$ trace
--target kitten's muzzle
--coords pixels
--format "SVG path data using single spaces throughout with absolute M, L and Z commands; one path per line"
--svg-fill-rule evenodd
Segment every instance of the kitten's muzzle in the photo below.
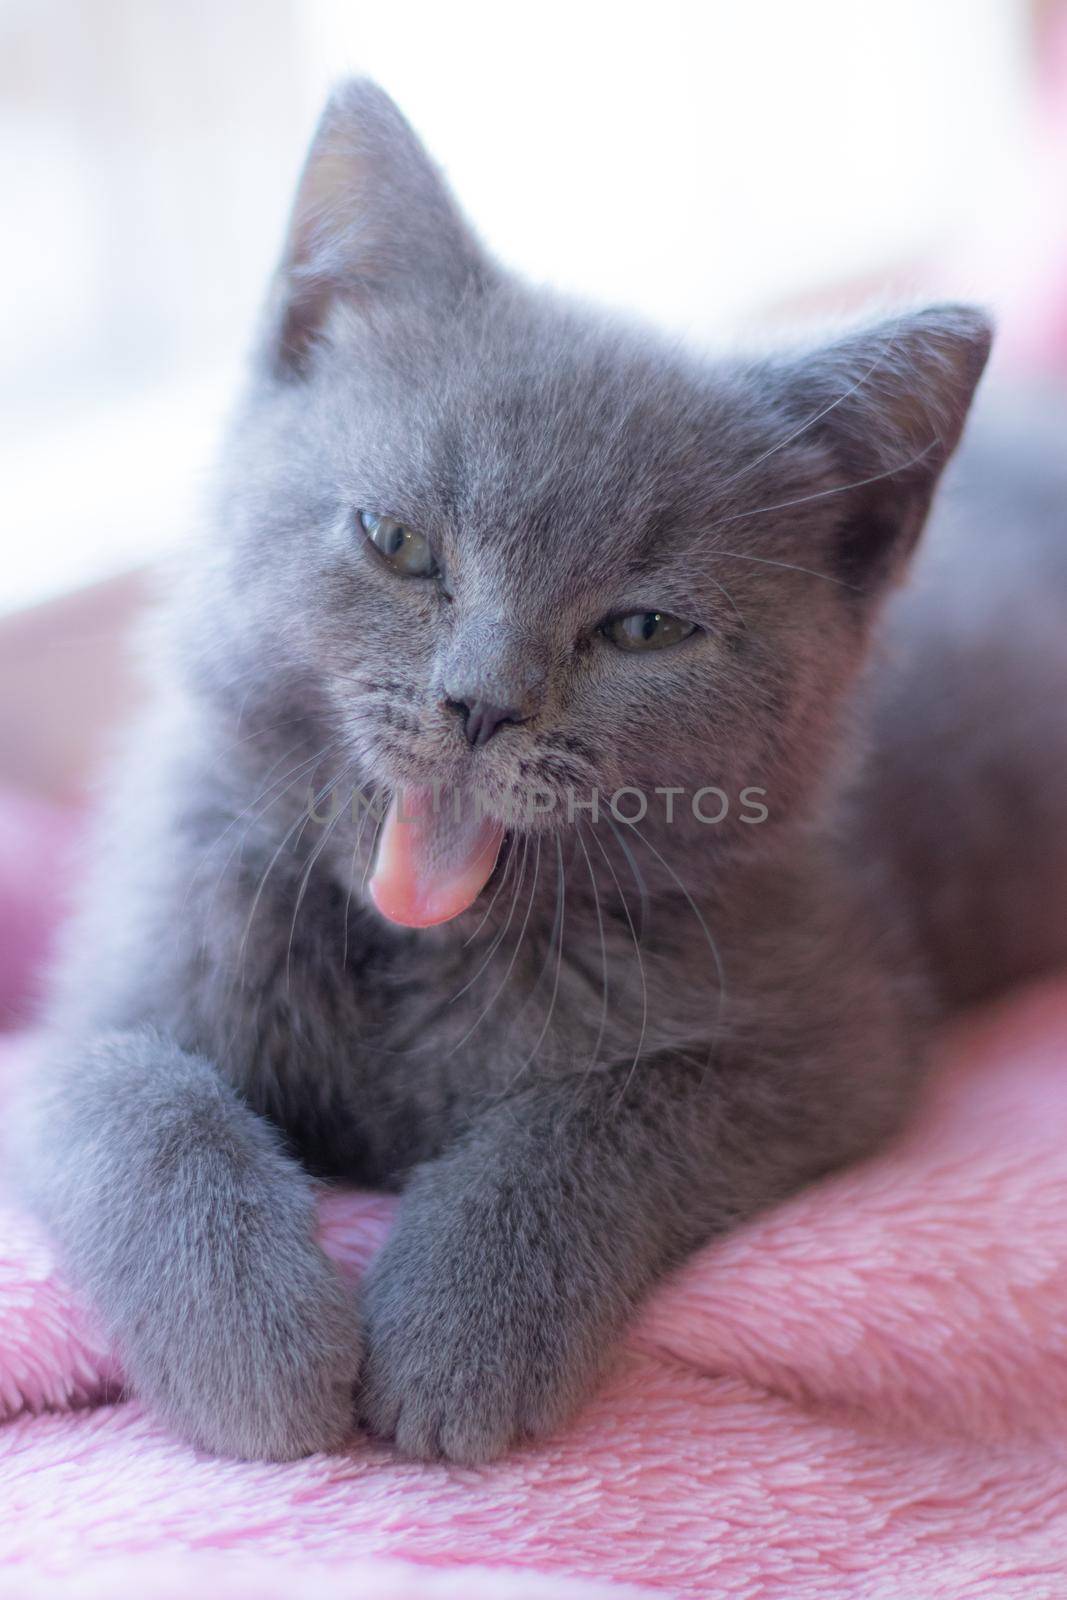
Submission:
M 459 622 L 435 674 L 435 689 L 440 707 L 461 720 L 466 740 L 472 749 L 484 746 L 504 726 L 523 723 L 537 715 L 544 703 L 548 685 L 550 663 L 546 644 L 536 634 L 503 618 L 480 616 Z
M 446 707 L 461 718 L 466 739 L 472 748 L 478 748 L 486 744 L 501 727 L 507 724 L 518 724 L 526 720 L 520 707 L 501 706 L 488 701 L 476 700 L 469 704 L 464 701 L 449 699 L 444 702 Z

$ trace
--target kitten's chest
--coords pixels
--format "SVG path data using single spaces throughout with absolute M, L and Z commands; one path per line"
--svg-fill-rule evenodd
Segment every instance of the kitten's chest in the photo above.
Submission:
M 708 1032 L 715 1015 L 714 982 L 650 938 L 642 942 L 626 922 L 588 926 L 575 907 L 570 924 L 554 898 L 519 925 L 507 915 L 455 933 L 446 930 L 392 942 L 373 921 L 366 934 L 372 955 L 352 977 L 362 1075 L 421 1106 L 435 1105 L 464 1119 L 492 1100 L 547 1078 L 613 1070 L 676 1044 L 680 1037 Z
M 570 887 L 507 895 L 455 925 L 416 932 L 394 928 L 323 873 L 300 889 L 278 876 L 260 901 L 252 937 L 247 938 L 247 894 L 237 893 L 232 916 L 221 918 L 222 897 L 213 900 L 216 949 L 198 965 L 196 1031 L 185 1041 L 219 1060 L 247 1100 L 285 1128 L 311 1165 L 378 1185 L 399 1181 L 412 1165 L 435 1154 L 487 1106 L 547 1078 L 634 1067 L 643 1058 L 711 1026 L 715 1008 L 706 983 L 657 935 L 656 922 L 595 913 Z M 173 1025 L 185 1037 L 190 1027 L 185 1005 Z
M 412 1166 L 437 1154 L 486 1108 L 547 1078 L 607 1070 L 623 1056 L 631 1063 L 654 1039 L 651 1005 L 620 944 L 613 963 L 610 929 L 605 940 L 607 983 L 600 949 L 559 938 L 558 921 L 529 920 L 524 930 L 499 925 L 460 938 L 432 934 L 395 937 L 370 913 L 356 918 L 345 950 L 295 949 L 289 978 L 272 1005 L 261 992 L 230 1068 L 248 1099 L 286 1128 L 311 1166 L 384 1187 L 400 1181 Z
M 335 974 L 334 981 L 349 989 L 367 1072 L 411 1079 L 464 1086 L 472 1095 L 502 1089 L 521 1075 L 573 1070 L 575 1064 L 588 1065 L 599 1035 L 610 1051 L 619 1022 L 630 1009 L 621 983 L 612 1003 L 599 953 L 589 951 L 584 940 L 569 943 L 552 917 L 537 916 L 518 929 L 498 922 L 456 934 L 432 930 L 397 940 L 374 919 L 363 931 L 363 957 Z

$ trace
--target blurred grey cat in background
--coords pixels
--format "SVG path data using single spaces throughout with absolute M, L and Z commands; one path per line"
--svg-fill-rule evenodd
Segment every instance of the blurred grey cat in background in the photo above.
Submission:
M 991 342 L 986 319 L 966 306 L 934 306 L 777 356 L 711 361 L 630 325 L 520 284 L 486 256 L 397 109 L 370 83 L 350 83 L 331 100 L 309 156 L 249 382 L 228 434 L 214 515 L 166 606 L 157 644 L 158 702 L 116 772 L 82 911 L 70 928 L 49 1011 L 47 1053 L 25 1128 L 26 1179 L 68 1262 L 119 1343 L 131 1384 L 191 1442 L 229 1455 L 282 1458 L 340 1446 L 359 1423 L 411 1455 L 480 1462 L 567 1419 L 641 1297 L 696 1246 L 887 1137 L 908 1105 L 932 1022 L 947 1007 L 1067 958 L 1064 919 L 1048 911 L 1067 879 L 1056 822 L 1067 778 L 1064 484 L 1038 435 L 977 451 L 978 490 L 959 480 L 899 595 L 942 470 L 956 445 Z M 314 1241 L 313 1175 L 401 1190 L 399 1219 L 355 1300 Z M 765 818 L 736 805 L 710 827 L 690 802 L 707 787 L 762 796 Z

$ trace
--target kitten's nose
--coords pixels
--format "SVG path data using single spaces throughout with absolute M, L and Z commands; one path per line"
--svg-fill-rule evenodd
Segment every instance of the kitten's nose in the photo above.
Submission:
M 465 735 L 472 749 L 484 745 L 503 724 L 524 721 L 520 708 L 500 706 L 487 701 L 477 700 L 470 703 L 450 699 L 446 704 L 460 715 L 463 721 Z

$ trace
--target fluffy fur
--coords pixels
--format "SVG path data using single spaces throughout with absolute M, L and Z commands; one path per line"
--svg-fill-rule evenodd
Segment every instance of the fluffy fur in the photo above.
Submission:
M 902 853 L 860 755 L 870 728 L 894 778 L 921 756 L 929 686 L 949 636 L 971 706 L 986 635 L 968 622 L 953 633 L 943 595 L 896 616 L 902 666 L 865 673 L 882 605 L 913 554 L 941 471 L 956 445 L 990 342 L 983 316 L 953 305 L 903 315 L 822 346 L 749 361 L 711 361 L 517 283 L 484 256 L 408 128 L 379 90 L 355 83 L 332 101 L 309 158 L 250 383 L 227 439 L 216 512 L 169 605 L 157 709 L 118 772 L 85 912 L 72 928 L 49 1014 L 50 1059 L 27 1131 L 27 1180 L 65 1255 L 119 1341 L 133 1385 L 187 1438 L 221 1453 L 282 1458 L 339 1444 L 353 1415 L 408 1454 L 477 1462 L 557 1425 L 594 1380 L 620 1329 L 651 1286 L 695 1247 L 884 1138 L 908 1105 L 938 994 L 968 987 L 938 959 L 957 923 L 923 915 L 926 875 L 946 833 L 943 814 Z M 308 796 L 476 783 L 501 814 L 533 785 L 556 799 L 554 810 L 511 830 L 502 863 L 478 905 L 443 929 L 415 933 L 384 924 L 366 901 L 374 829 L 344 805 L 326 826 L 308 818 Z M 396 1227 L 355 1304 L 313 1241 L 309 1172 L 403 1190 Z M 684 809 L 631 828 L 567 817 L 567 794 L 711 785 L 766 790 L 767 822 L 748 826 L 739 807 L 713 829 Z M 402 582 L 375 561 L 355 522 L 358 507 L 388 513 L 431 536 L 443 562 L 443 581 Z M 636 658 L 613 650 L 596 629 L 606 615 L 646 607 L 678 612 L 702 630 L 675 649 Z M 472 752 L 448 703 L 471 695 L 523 708 L 525 720 Z

